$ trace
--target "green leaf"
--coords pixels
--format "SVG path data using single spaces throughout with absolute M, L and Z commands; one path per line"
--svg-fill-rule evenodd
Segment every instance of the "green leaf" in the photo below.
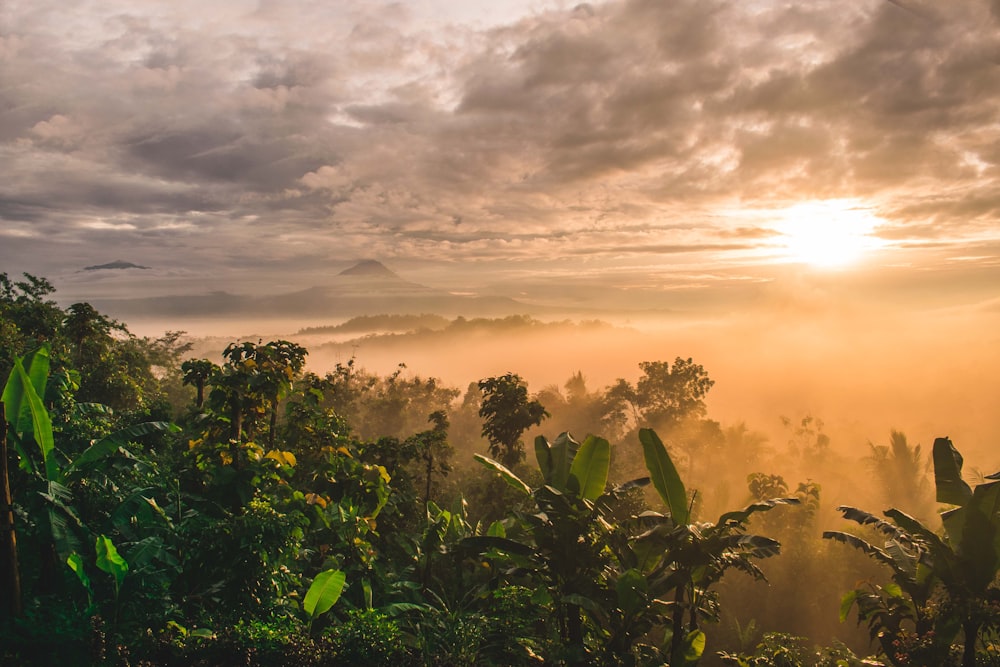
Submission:
M 487 533 L 488 536 L 495 537 L 506 538 L 506 529 L 502 521 L 493 521 L 489 527 Z
M 845 595 L 841 600 L 839 617 L 841 623 L 846 621 L 852 608 L 857 600 L 858 596 L 858 590 L 852 590 Z
M 531 495 L 531 489 L 520 478 L 499 462 L 479 454 L 475 454 L 474 459 L 486 467 L 496 472 L 512 487 L 520 491 L 526 495 Z
M 882 586 L 882 590 L 886 593 L 887 596 L 897 598 L 903 598 L 903 593 L 902 589 L 898 584 L 889 582 Z
M 973 586 L 984 591 L 995 578 L 1000 566 L 1000 553 L 998 553 L 997 541 L 1000 530 L 998 523 L 1000 508 L 1000 482 L 992 482 L 976 486 L 973 497 L 965 508 L 966 514 L 965 525 L 961 541 L 958 545 L 958 550 L 966 569 L 966 574 Z
M 346 575 L 343 571 L 330 569 L 318 574 L 310 586 L 303 601 L 303 608 L 312 620 L 328 611 L 339 599 L 343 591 L 346 580 Z
M 74 552 L 68 556 L 66 560 L 67 564 L 73 571 L 81 583 L 88 593 L 88 598 L 92 593 L 92 589 L 90 580 L 85 570 L 83 559 L 79 554 Z
M 968 484 L 962 479 L 962 472 L 963 458 L 948 438 L 936 438 L 932 449 L 935 475 L 936 497 L 938 502 L 964 506 L 972 498 L 972 491 Z
M 551 479 L 553 466 L 552 451 L 547 439 L 540 435 L 535 438 L 534 444 L 536 457 L 543 478 L 546 483 L 552 483 Z
M 696 665 L 702 656 L 706 645 L 706 634 L 700 630 L 696 630 L 689 633 L 685 638 L 681 646 L 680 663 L 686 667 Z
M 905 550 L 903 546 L 896 540 L 887 540 L 884 547 L 885 553 L 889 555 L 896 564 L 895 568 L 897 572 L 905 576 L 908 580 L 916 582 L 918 557 L 919 552 L 911 553 Z
M 572 593 L 561 596 L 561 601 L 565 604 L 578 606 L 579 607 L 595 614 L 599 614 L 603 612 L 603 610 L 597 602 L 583 595 L 575 593 Z
M 398 603 L 391 603 L 387 605 L 380 606 L 379 611 L 385 613 L 394 618 L 410 612 L 415 612 L 426 613 L 431 609 L 430 605 L 424 604 L 400 602 Z
M 742 524 L 746 522 L 753 513 L 767 511 L 778 505 L 798 505 L 802 503 L 799 498 L 774 498 L 768 500 L 755 503 L 749 505 L 742 510 L 729 512 L 722 515 L 715 524 L 722 526 L 730 523 L 737 524 Z
M 365 609 L 369 611 L 373 610 L 373 595 L 371 583 L 368 579 L 362 579 L 362 587 L 365 604 Z
M 154 433 L 178 432 L 181 428 L 168 422 L 158 421 L 156 422 L 144 422 L 112 433 L 93 444 L 74 460 L 67 470 L 68 473 L 77 471 L 84 466 L 104 458 L 118 451 L 120 447 L 130 443 L 141 437 Z
M 573 459 L 572 465 L 569 472 L 570 477 L 575 477 L 579 485 L 579 496 L 594 502 L 604 491 L 607 481 L 610 463 L 610 445 L 607 440 L 590 435 L 584 442 Z
M 53 453 L 54 441 L 50 417 L 32 380 L 21 361 L 16 359 L 3 394 L 5 406 L 13 406 L 7 414 L 8 423 L 15 424 L 9 420 L 12 414 L 19 415 L 16 422 L 19 433 L 31 432 L 33 437 L 41 452 L 47 481 L 60 481 L 60 475 L 58 465 Z M 30 416 L 30 430 L 23 422 L 25 418 L 25 410 Z M 45 355 L 46 363 L 40 365 L 47 367 L 47 354 Z
M 109 574 L 114 578 L 116 585 L 116 590 L 120 589 L 122 583 L 129 569 L 128 564 L 120 555 L 115 546 L 109 538 L 104 535 L 99 535 L 96 539 L 95 547 L 96 555 L 96 564 L 99 569 Z
M 55 481 L 49 481 L 46 485 L 46 492 L 39 492 L 39 496 L 47 501 L 46 512 L 48 517 L 49 531 L 58 556 L 63 559 L 68 558 L 72 553 L 81 551 L 81 545 L 76 533 L 84 529 L 83 524 L 72 504 L 72 493 L 68 488 Z
M 653 429 L 644 429 L 639 430 L 639 436 L 643 449 L 646 466 L 649 471 L 654 486 L 662 499 L 667 506 L 673 519 L 676 524 L 689 524 L 689 513 L 686 491 L 678 473 L 661 440 Z
M 823 539 L 832 539 L 849 545 L 861 551 L 867 555 L 892 568 L 898 572 L 901 571 L 898 564 L 891 556 L 881 549 L 871 544 L 865 540 L 854 535 L 840 531 L 825 531 L 821 534 Z
M 547 588 L 543 587 L 538 587 L 532 594 L 530 598 L 532 603 L 541 606 L 548 606 L 554 603 L 551 595 Z
M 49 345 L 46 344 L 36 350 L 15 360 L 15 369 L 19 364 L 26 374 L 18 374 L 12 368 L 0 400 L 4 403 L 6 410 L 6 418 L 15 433 L 20 434 L 32 432 L 33 422 L 27 398 L 26 390 L 29 386 L 40 397 L 44 396 L 49 370 Z
M 559 490 L 566 490 L 570 472 L 571 462 L 575 457 L 580 445 L 568 432 L 562 432 L 551 445 L 552 467 L 552 478 L 546 482 Z
M 619 608 L 627 615 L 635 615 L 647 606 L 649 582 L 642 573 L 633 568 L 627 570 L 620 575 L 616 583 L 616 591 Z
M 493 549 L 504 552 L 522 556 L 530 556 L 534 554 L 534 550 L 530 546 L 504 537 L 490 536 L 472 536 L 462 540 L 460 544 L 465 548 L 480 554 Z
M 967 521 L 967 508 L 963 507 L 957 507 L 940 513 L 940 515 L 945 532 L 949 542 L 956 547 L 961 544 L 964 538 L 964 533 Z

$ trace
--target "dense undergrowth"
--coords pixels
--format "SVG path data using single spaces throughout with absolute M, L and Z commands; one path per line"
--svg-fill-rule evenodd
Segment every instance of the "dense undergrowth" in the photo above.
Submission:
M 934 441 L 934 491 L 924 477 L 921 452 L 897 432 L 886 447 L 872 447 L 869 485 L 884 490 L 897 508 L 879 516 L 845 505 L 841 530 L 821 530 L 822 485 L 808 478 L 794 487 L 766 468 L 765 443 L 744 425 L 726 428 L 708 418 L 703 398 L 714 383 L 693 359 L 642 363 L 639 382 L 620 381 L 602 391 L 589 391 L 582 376 L 531 395 L 517 374 L 483 379 L 464 392 L 403 372 L 380 377 L 347 363 L 322 376 L 305 372 L 306 349 L 287 341 L 234 342 L 218 360 L 192 359 L 183 333 L 142 340 L 84 303 L 63 310 L 50 300 L 51 284 L 31 276 L 17 282 L 0 273 L 0 379 L 4 379 L 4 458 L 11 502 L 0 509 L 2 596 L 0 643 L 3 664 L 116 665 L 846 665 L 1000 665 L 1000 483 L 992 475 L 971 486 L 963 478 L 961 456 L 946 438 Z M 806 469 L 821 469 L 833 454 L 819 424 L 809 418 L 790 424 L 794 453 Z M 823 615 L 868 634 L 850 646 L 800 624 Z M 537 437 L 526 452 L 523 435 L 546 420 L 575 424 L 555 438 Z M 935 531 L 934 494 L 946 509 Z

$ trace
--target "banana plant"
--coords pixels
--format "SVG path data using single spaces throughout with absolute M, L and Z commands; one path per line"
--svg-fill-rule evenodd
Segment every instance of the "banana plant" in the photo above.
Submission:
M 12 440 L 19 456 L 19 466 L 32 474 L 36 472 L 36 458 L 30 454 L 29 447 L 33 442 L 39 450 L 45 479 L 59 481 L 59 469 L 54 450 L 54 440 L 51 420 L 42 400 L 49 375 L 49 344 L 38 349 L 14 361 L 14 365 L 3 390 L 2 401 L 5 406 L 5 417 L 9 425 L 8 435 Z
M 91 482 L 101 474 L 101 465 L 105 459 L 120 452 L 129 443 L 144 435 L 180 430 L 167 422 L 146 422 L 127 427 L 91 442 L 83 452 L 71 460 L 59 450 L 50 415 L 43 401 L 49 377 L 49 345 L 44 346 L 16 360 L 5 385 L 2 396 L 8 435 L 18 454 L 19 466 L 37 491 L 21 501 L 40 498 L 44 501 L 40 515 L 47 536 L 41 546 L 42 567 L 54 574 L 60 563 L 66 563 L 76 574 L 90 595 L 89 581 L 84 578 L 82 551 L 85 538 L 94 534 L 81 518 L 73 499 L 73 488 L 85 478 Z M 109 539 L 100 534 L 97 539 L 97 566 L 114 576 L 116 608 L 123 576 L 117 550 Z
M 988 482 L 971 487 L 962 478 L 963 458 L 948 438 L 937 438 L 934 443 L 933 458 L 937 501 L 952 506 L 941 514 L 945 535 L 940 536 L 916 519 L 896 509 L 885 511 L 888 523 L 852 507 L 839 507 L 846 518 L 873 527 L 886 538 L 884 548 L 879 548 L 858 537 L 838 531 L 827 531 L 823 537 L 847 543 L 893 569 L 894 588 L 887 586 L 873 591 L 853 590 L 843 599 L 841 616 L 845 617 L 852 606 L 858 606 L 859 622 L 867 622 L 873 635 L 879 638 L 888 658 L 896 664 L 898 649 L 888 650 L 901 633 L 901 620 L 913 620 L 918 635 L 926 635 L 932 630 L 939 649 L 944 652 L 961 631 L 963 638 L 962 667 L 974 667 L 980 631 L 987 620 L 982 610 L 1000 596 L 996 581 L 1000 566 L 1000 473 L 987 476 Z M 941 590 L 949 601 L 945 612 L 932 620 L 928 612 L 928 602 L 936 590 Z
M 761 579 L 763 575 L 752 560 L 778 554 L 779 544 L 770 538 L 744 533 L 750 515 L 781 505 L 799 504 L 797 498 L 781 498 L 755 503 L 743 509 L 722 515 L 716 523 L 692 523 L 687 491 L 665 447 L 653 430 L 642 429 L 639 434 L 649 475 L 605 493 L 611 448 L 604 439 L 589 437 L 581 446 L 566 433 L 551 444 L 540 438 L 534 447 L 545 484 L 534 490 L 499 463 L 479 456 L 480 462 L 497 472 L 513 487 L 532 499 L 538 512 L 522 516 L 532 538 L 531 544 L 489 537 L 471 538 L 466 542 L 482 551 L 493 549 L 509 554 L 515 565 L 523 569 L 534 563 L 556 605 L 565 639 L 578 650 L 574 658 L 583 660 L 582 611 L 592 617 L 606 656 L 632 656 L 636 649 L 668 658 L 671 665 L 695 665 L 704 652 L 706 637 L 698 626 L 698 617 L 711 608 L 710 588 L 728 569 L 739 569 Z M 668 509 L 666 514 L 648 511 L 617 527 L 608 522 L 612 500 L 626 490 L 651 483 Z M 655 629 L 663 629 L 668 639 L 663 649 L 642 644 Z
M 311 632 L 316 619 L 330 610 L 341 597 L 346 581 L 346 573 L 339 570 L 331 569 L 318 573 L 307 591 L 303 600 L 303 608 L 309 618 L 309 628 Z
M 740 570 L 760 580 L 765 576 L 753 561 L 779 554 L 780 543 L 765 536 L 746 534 L 747 522 L 752 515 L 782 505 L 798 505 L 798 498 L 776 498 L 754 503 L 740 510 L 724 513 L 715 523 L 693 522 L 688 493 L 664 444 L 653 429 L 640 429 L 639 436 L 653 486 L 667 509 L 667 513 L 647 512 L 633 520 L 637 529 L 625 539 L 614 540 L 611 545 L 619 565 L 616 586 L 619 595 L 621 616 L 613 627 L 618 636 L 611 639 L 626 645 L 649 633 L 654 627 L 665 626 L 667 640 L 663 649 L 669 656 L 671 665 L 693 665 L 699 661 L 705 648 L 706 636 L 699 626 L 700 617 L 714 618 L 714 597 L 710 589 L 730 569 Z
M 528 573 L 545 584 L 544 593 L 553 607 L 559 632 L 568 648 L 567 662 L 581 665 L 587 658 L 588 650 L 585 644 L 584 613 L 600 615 L 607 592 L 603 582 L 605 569 L 610 565 L 607 539 L 612 527 L 605 518 L 611 502 L 625 487 L 605 492 L 610 462 L 610 444 L 603 438 L 588 436 L 581 445 L 568 433 L 563 433 L 551 443 L 541 435 L 535 440 L 535 454 L 545 483 L 533 489 L 501 463 L 480 455 L 475 458 L 483 465 L 497 473 L 512 487 L 532 501 L 533 510 L 518 514 L 519 523 L 527 530 L 530 540 L 522 541 L 498 535 L 472 536 L 463 541 L 465 547 L 477 553 L 503 553 L 511 560 L 511 573 Z M 627 488 L 648 483 L 647 478 L 630 483 Z
M 842 598 L 840 612 L 841 622 L 847 619 L 852 608 L 857 608 L 858 622 L 867 624 L 872 639 L 877 640 L 886 656 L 895 663 L 899 638 L 906 632 L 907 626 L 912 625 L 918 636 L 933 636 L 928 633 L 934 629 L 935 619 L 928 611 L 927 604 L 939 580 L 930 565 L 929 548 L 924 540 L 891 521 L 887 521 L 855 507 L 841 506 L 836 509 L 844 514 L 844 518 L 868 527 L 883 537 L 883 546 L 878 546 L 856 535 L 840 531 L 824 531 L 823 537 L 841 542 L 853 547 L 892 570 L 892 583 L 867 585 L 851 591 Z M 946 650 L 952 633 L 937 631 L 938 650 Z M 890 510 L 887 514 L 908 523 L 896 510 Z

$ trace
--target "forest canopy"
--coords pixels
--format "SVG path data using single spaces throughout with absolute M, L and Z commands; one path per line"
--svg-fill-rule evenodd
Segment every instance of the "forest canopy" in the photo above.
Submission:
M 776 446 L 746 424 L 713 421 L 705 400 L 715 383 L 705 366 L 686 356 L 641 362 L 637 378 L 592 389 L 579 369 L 562 385 L 532 390 L 517 372 L 471 380 L 465 391 L 399 367 L 387 376 L 369 372 L 351 359 L 321 374 L 307 366 L 309 350 L 290 340 L 233 341 L 217 359 L 198 358 L 183 331 L 143 338 L 84 302 L 61 308 L 44 278 L 0 276 L 0 379 L 4 380 L 1 649 L 5 664 L 88 664 L 739 665 L 995 665 L 1000 637 L 1000 480 L 989 474 L 969 483 L 962 456 L 948 438 L 936 438 L 929 452 L 894 430 L 887 445 L 871 443 L 864 461 L 844 461 L 814 415 L 786 418 L 787 442 Z M 880 514 L 861 509 L 866 505 L 892 508 Z

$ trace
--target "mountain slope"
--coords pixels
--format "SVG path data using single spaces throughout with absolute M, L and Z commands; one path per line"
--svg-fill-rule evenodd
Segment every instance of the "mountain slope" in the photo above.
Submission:
M 114 317 L 126 319 L 131 316 L 162 316 L 273 317 L 343 318 L 387 313 L 402 314 L 431 313 L 452 316 L 497 316 L 513 314 L 535 314 L 537 309 L 506 297 L 457 295 L 408 281 L 375 260 L 365 260 L 331 277 L 329 284 L 288 293 L 260 296 L 220 292 L 138 298 L 94 300 L 92 305 Z

